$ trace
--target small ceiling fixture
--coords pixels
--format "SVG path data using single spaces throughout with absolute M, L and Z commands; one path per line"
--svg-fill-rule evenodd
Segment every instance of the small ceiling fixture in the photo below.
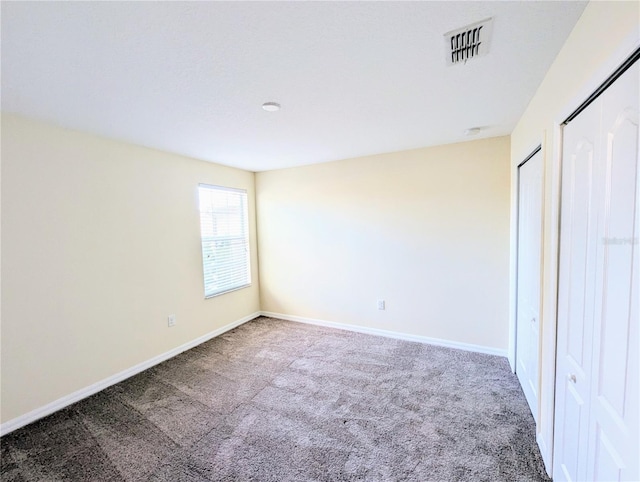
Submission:
M 271 112 L 275 112 L 280 110 L 282 106 L 278 103 L 274 102 L 267 102 L 262 105 L 262 108 L 266 111 Z
M 480 133 L 481 129 L 480 127 L 474 127 L 465 130 L 465 136 L 474 136 Z

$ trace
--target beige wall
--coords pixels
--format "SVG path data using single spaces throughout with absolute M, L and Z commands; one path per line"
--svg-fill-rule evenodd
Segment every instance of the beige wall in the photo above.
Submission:
M 46 125 L 11 116 L 2 115 L 2 421 L 5 422 L 260 310 L 255 231 L 254 174 Z M 252 287 L 204 301 L 196 188 L 200 182 L 243 188 L 249 190 L 253 283 Z M 177 326 L 167 328 L 167 315 L 177 314 Z
M 557 256 L 561 135 L 559 124 L 593 92 L 640 43 L 640 3 L 635 1 L 623 2 L 592 2 L 586 8 L 516 127 L 511 136 L 512 190 L 511 202 L 512 210 L 512 254 L 511 258 L 512 302 L 511 316 L 513 325 L 515 282 L 515 223 L 517 186 L 516 167 L 536 145 L 542 144 L 545 167 L 544 242 L 543 280 L 541 368 L 538 437 L 545 463 L 550 470 L 552 459 L 553 421 L 555 370 L 556 302 Z
M 262 309 L 267 311 L 472 344 L 506 350 L 508 341 L 509 185 L 509 137 L 503 137 L 260 173 L 256 174 Z M 376 299 L 386 299 L 387 311 L 377 311 Z

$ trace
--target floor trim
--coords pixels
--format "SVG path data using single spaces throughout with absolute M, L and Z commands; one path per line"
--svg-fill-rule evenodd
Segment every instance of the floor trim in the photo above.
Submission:
M 480 353 L 499 356 L 503 357 L 507 357 L 507 350 L 490 347 L 447 340 L 380 329 L 316 319 L 271 312 L 262 311 L 261 314 L 267 317 L 277 318 L 285 320 L 334 328 L 350 331 L 416 342 Z
M 53 413 L 109 387 L 173 357 L 258 317 L 262 313 L 256 312 L 242 318 L 175 348 L 118 373 L 91 385 L 70 394 L 16 418 L 10 420 L 0 425 L 0 437 Z

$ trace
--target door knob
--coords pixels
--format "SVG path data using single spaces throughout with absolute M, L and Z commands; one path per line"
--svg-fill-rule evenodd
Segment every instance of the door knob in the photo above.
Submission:
M 573 384 L 577 383 L 577 378 L 575 374 L 568 374 L 568 378 Z

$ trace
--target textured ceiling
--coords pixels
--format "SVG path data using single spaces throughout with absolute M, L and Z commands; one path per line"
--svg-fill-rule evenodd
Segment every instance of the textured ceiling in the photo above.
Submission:
M 267 170 L 466 140 L 465 128 L 484 127 L 478 137 L 509 135 L 584 8 L 586 2 L 451 2 L 2 2 L 2 110 L 117 139 L 253 171 Z M 462 65 L 446 66 L 444 32 L 493 16 L 493 37 L 488 55 Z M 278 101 L 283 109 L 275 114 L 261 110 L 262 102 Z

